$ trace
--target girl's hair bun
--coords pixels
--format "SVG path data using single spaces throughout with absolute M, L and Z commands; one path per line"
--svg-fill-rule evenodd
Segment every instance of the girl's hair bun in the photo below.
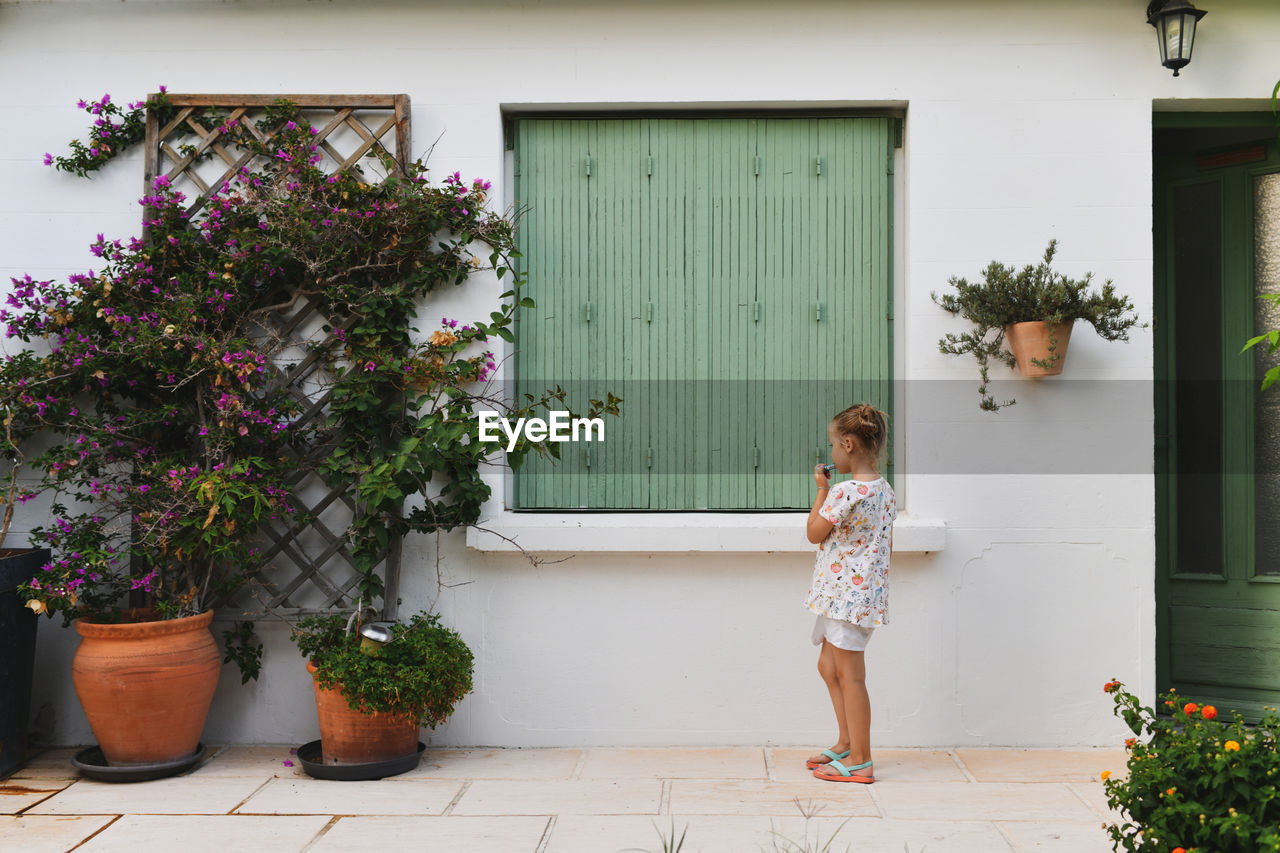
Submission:
M 854 437 L 869 455 L 878 458 L 886 443 L 888 434 L 887 415 L 869 403 L 858 403 L 836 414 L 832 421 L 841 435 Z

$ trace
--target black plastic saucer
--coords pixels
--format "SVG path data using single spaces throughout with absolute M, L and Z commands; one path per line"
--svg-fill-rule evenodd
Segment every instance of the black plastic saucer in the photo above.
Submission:
M 417 766 L 426 747 L 422 741 L 418 742 L 416 751 L 412 754 L 383 761 L 352 764 L 323 764 L 321 741 L 316 739 L 297 748 L 297 756 L 307 774 L 317 779 L 349 781 L 374 780 L 396 775 L 412 770 Z
M 192 755 L 172 761 L 146 764 L 137 764 L 118 766 L 108 764 L 99 746 L 93 746 L 80 751 L 72 758 L 72 764 L 84 775 L 95 780 L 107 782 L 132 782 L 152 780 L 176 775 L 196 765 L 206 754 L 206 746 L 201 741 Z

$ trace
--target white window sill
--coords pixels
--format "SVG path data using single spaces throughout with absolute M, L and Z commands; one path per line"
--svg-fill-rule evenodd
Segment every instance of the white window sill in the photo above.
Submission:
M 805 513 L 506 513 L 482 519 L 467 529 L 467 547 L 482 552 L 514 552 L 555 553 L 574 552 L 605 553 L 775 552 L 786 553 L 814 552 L 816 546 L 805 540 Z M 918 519 L 900 513 L 894 524 L 894 553 L 928 553 L 945 549 L 945 521 Z

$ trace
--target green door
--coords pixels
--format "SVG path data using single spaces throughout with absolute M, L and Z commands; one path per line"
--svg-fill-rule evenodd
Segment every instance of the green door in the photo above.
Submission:
M 1270 116 L 1235 115 L 1156 116 L 1154 197 L 1155 226 L 1157 557 L 1157 690 L 1176 688 L 1178 692 L 1256 720 L 1264 705 L 1280 705 L 1280 388 L 1259 392 L 1260 376 L 1276 362 L 1259 350 L 1240 352 L 1247 338 L 1280 326 L 1277 310 L 1256 296 L 1280 291 L 1280 163 Z

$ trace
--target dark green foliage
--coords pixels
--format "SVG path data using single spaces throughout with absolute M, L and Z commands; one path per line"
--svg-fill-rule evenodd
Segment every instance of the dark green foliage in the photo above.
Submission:
M 1247 341 L 1241 352 L 1245 351 L 1265 341 L 1267 345 L 1266 355 L 1271 356 L 1280 349 L 1280 330 L 1270 330 Z M 1268 368 L 1264 374 L 1261 390 L 1266 390 L 1280 379 L 1280 365 L 1275 365 Z M 1262 294 L 1257 298 L 1280 305 L 1280 294 Z
M 1131 300 L 1118 294 L 1109 279 L 1098 293 L 1088 291 L 1094 274 L 1088 273 L 1077 281 L 1051 269 L 1058 241 L 1050 240 L 1041 263 L 1018 269 L 993 261 L 982 271 L 982 280 L 976 284 L 952 275 L 948 282 L 958 292 L 940 296 L 935 292 L 930 295 L 939 306 L 972 322 L 978 328 L 960 335 L 948 333 L 939 342 L 940 352 L 953 355 L 972 354 L 978 362 L 982 383 L 979 389 L 982 409 L 994 412 L 1017 401 L 1011 400 L 998 404 L 987 392 L 989 361 L 995 357 L 1013 369 L 1017 360 L 1005 347 L 1005 327 L 1014 323 L 1040 321 L 1050 324 L 1087 320 L 1102 338 L 1109 341 L 1128 340 L 1128 331 L 1138 323 Z M 1032 359 L 1037 366 L 1048 368 L 1063 356 L 1056 352 L 1057 338 L 1050 338 L 1051 357 L 1047 360 Z
M 438 614 L 418 613 L 407 624 L 393 625 L 394 638 L 375 657 L 361 653 L 359 630 L 347 631 L 348 617 L 338 614 L 304 619 L 297 624 L 292 636 L 299 649 L 317 668 L 316 678 L 323 687 L 340 689 L 353 710 L 392 712 L 415 718 L 421 725 L 433 728 L 447 719 L 456 705 L 472 689 L 473 655 L 456 631 L 440 626 Z
M 234 628 L 223 632 L 225 656 L 222 663 L 235 662 L 241 673 L 243 685 L 250 680 L 257 680 L 261 672 L 261 665 L 264 646 L 254 635 L 254 622 L 237 622 Z

